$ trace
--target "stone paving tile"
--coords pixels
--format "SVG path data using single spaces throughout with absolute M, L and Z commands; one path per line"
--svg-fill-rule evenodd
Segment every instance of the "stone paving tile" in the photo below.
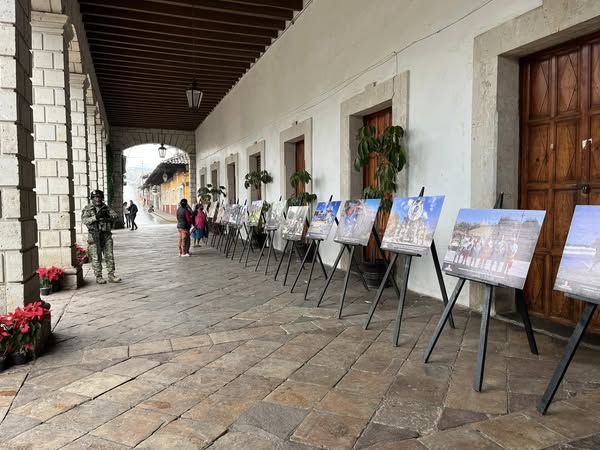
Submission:
M 0 425 L 0 442 L 5 442 L 14 437 L 40 424 L 40 420 L 29 417 L 8 413 Z
M 527 417 L 556 432 L 570 439 L 573 439 L 587 434 L 600 433 L 600 416 L 590 416 L 583 410 L 572 406 L 566 403 L 556 403 L 550 412 L 543 416 L 535 410 L 523 412 Z
M 160 414 L 150 410 L 139 408 L 134 408 L 115 418 L 105 423 L 95 430 L 90 433 L 94 436 L 113 441 L 120 444 L 134 446 L 147 438 L 156 430 L 165 424 L 173 420 L 175 417 Z
M 291 361 L 269 357 L 267 357 L 249 369 L 246 373 L 269 378 L 286 379 L 297 369 L 302 366 L 302 362 Z
M 369 419 L 373 414 L 380 403 L 380 399 L 371 397 L 366 397 L 361 395 L 348 392 L 332 390 L 315 406 L 315 410 L 341 415 L 345 415 L 358 418 Z
M 210 396 L 182 415 L 183 418 L 194 420 L 205 423 L 210 423 L 216 427 L 220 427 L 224 430 L 235 421 L 243 414 L 253 406 L 257 400 L 241 398 L 234 398 L 222 395 L 218 393 Z
M 368 397 L 377 398 L 381 398 L 387 390 L 393 380 L 392 376 L 356 370 L 350 370 L 335 387 L 336 390 L 341 390 L 362 395 Z
M 179 416 L 192 407 L 196 405 L 209 395 L 209 394 L 199 389 L 197 390 L 174 386 L 170 386 L 139 404 L 139 407 L 154 410 L 158 412 L 175 416 Z
M 144 343 L 140 343 L 134 344 L 129 346 L 129 355 L 133 357 L 134 356 L 138 356 L 149 355 L 159 353 L 171 352 L 173 350 L 171 344 L 170 340 L 165 340 L 161 341 L 156 341 Z
M 322 399 L 328 393 L 328 387 L 306 383 L 302 383 L 291 381 L 287 381 L 265 398 L 266 401 L 297 408 L 309 409 Z
M 109 391 L 98 397 L 98 399 L 115 402 L 132 407 L 166 388 L 162 384 L 140 379 L 134 379 L 123 384 Z
M 121 414 L 127 410 L 129 406 L 105 400 L 98 398 L 75 407 L 64 413 L 56 416 L 50 419 L 49 423 L 64 428 L 80 432 L 84 434 L 96 428 L 101 424 L 106 422 Z
M 136 377 L 159 365 L 160 363 L 156 361 L 148 359 L 134 357 L 103 370 L 107 373 L 129 377 Z
M 199 336 L 189 336 L 178 338 L 171 338 L 171 344 L 173 351 L 183 350 L 200 347 L 209 346 L 214 344 L 208 335 L 201 335 Z
M 239 429 L 241 425 L 251 426 L 261 429 L 282 439 L 284 439 L 302 422 L 308 413 L 306 410 L 295 408 L 262 401 L 257 401 L 252 408 L 240 416 L 238 420 L 233 424 L 232 430 Z
M 463 425 L 481 421 L 488 419 L 488 416 L 485 414 L 467 410 L 462 410 L 450 408 L 444 408 L 438 426 L 439 431 L 458 427 Z
M 367 421 L 363 419 L 322 413 L 318 412 L 311 412 L 297 429 L 292 436 L 292 440 L 306 444 L 328 448 L 347 449 L 351 449 L 359 436 Z
M 90 435 L 86 435 L 61 448 L 61 450 L 125 450 L 131 448 L 131 447 L 118 444 L 104 439 L 99 438 Z
M 339 368 L 329 367 L 306 364 L 300 368 L 289 377 L 289 380 L 298 382 L 318 384 L 332 388 L 346 373 L 345 369 Z
M 219 436 L 220 432 L 215 433 L 214 428 L 204 423 L 183 419 L 178 419 L 161 428 L 145 440 L 138 445 L 138 448 L 147 449 L 165 450 L 169 449 L 176 450 L 194 450 L 203 448 Z
M 383 448 L 386 446 L 399 445 L 399 442 L 419 437 L 418 433 L 412 430 L 393 427 L 371 422 L 364 431 L 354 447 L 357 450 L 368 448 Z
M 566 442 L 567 438 L 545 427 L 521 413 L 517 413 L 474 424 L 473 427 L 483 434 L 486 437 L 508 450 L 535 449 L 540 449 Z
M 81 433 L 73 430 L 67 430 L 51 424 L 41 424 L 9 440 L 7 443 L 21 449 L 33 448 L 38 449 L 45 449 L 52 450 L 63 447 L 81 436 Z
M 272 440 L 266 437 L 250 433 L 239 433 L 234 432 L 226 434 L 215 442 L 210 448 L 214 450 L 249 449 L 256 450 L 272 450 L 275 448 Z
M 56 370 L 50 371 L 38 376 L 28 378 L 27 383 L 53 390 L 58 389 L 72 383 L 93 373 L 93 371 L 74 366 L 70 366 L 68 367 L 63 367 Z
M 476 431 L 467 429 L 459 429 L 436 433 L 418 440 L 429 449 L 443 450 L 462 449 L 493 450 L 503 450 L 500 446 L 480 434 Z
M 172 384 L 184 378 L 194 372 L 195 368 L 192 367 L 174 363 L 165 363 L 150 370 L 139 376 L 138 379 L 168 385 Z
M 45 421 L 74 407 L 90 399 L 87 397 L 67 392 L 56 391 L 43 396 L 24 405 L 11 410 L 12 413 L 19 415 L 24 416 L 42 421 Z
M 280 379 L 268 378 L 252 375 L 245 374 L 235 379 L 227 385 L 219 390 L 218 393 L 225 396 L 255 400 L 262 400 L 282 382 Z
M 62 391 L 89 397 L 94 398 L 109 390 L 110 390 L 128 381 L 131 378 L 122 376 L 99 372 L 97 372 L 65 386 L 60 389 Z
M 404 428 L 415 431 L 422 435 L 428 434 L 435 430 L 442 411 L 442 407 L 424 402 L 404 402 L 388 399 L 386 399 L 376 413 L 373 419 L 374 422 L 386 425 L 400 428 Z
M 93 362 L 111 360 L 125 359 L 129 357 L 129 350 L 128 346 L 117 346 L 115 347 L 109 347 L 85 350 L 83 355 L 82 362 L 84 363 L 89 362 Z

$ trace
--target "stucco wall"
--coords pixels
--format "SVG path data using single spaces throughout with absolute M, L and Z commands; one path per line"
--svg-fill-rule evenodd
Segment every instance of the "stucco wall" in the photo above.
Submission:
M 265 140 L 265 167 L 275 179 L 266 189 L 266 200 L 273 200 L 282 195 L 280 134 L 297 122 L 312 119 L 312 189 L 322 200 L 341 193 L 340 166 L 340 111 L 343 102 L 364 91 L 366 86 L 386 81 L 408 70 L 408 194 L 417 194 L 422 185 L 426 186 L 426 193 L 447 195 L 436 239 L 442 258 L 458 208 L 471 204 L 471 141 L 474 38 L 485 31 L 541 5 L 543 0 L 457 0 L 450 2 L 431 0 L 410 1 L 382 0 L 366 7 L 364 0 L 315 0 L 289 29 L 263 56 L 196 131 L 197 171 L 220 160 L 220 180 L 225 179 L 225 158 L 232 153 L 245 154 L 245 149 L 256 141 Z M 414 263 L 409 287 L 415 291 L 440 297 L 430 257 Z M 331 264 L 337 252 L 337 245 L 330 241 L 321 247 L 325 261 Z M 243 176 L 247 171 L 247 158 L 239 158 L 238 190 L 243 193 Z

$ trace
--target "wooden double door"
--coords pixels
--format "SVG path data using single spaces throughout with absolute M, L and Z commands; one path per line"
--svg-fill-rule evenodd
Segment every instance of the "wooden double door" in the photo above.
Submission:
M 525 288 L 525 294 L 531 313 L 565 324 L 574 324 L 581 314 L 582 302 L 566 298 L 562 293 L 553 290 L 554 283 L 575 205 L 600 205 L 600 34 L 524 58 L 521 62 L 521 100 L 520 197 L 520 207 L 524 209 L 545 209 L 547 214 Z M 600 313 L 597 312 L 591 324 L 592 331 L 600 332 Z

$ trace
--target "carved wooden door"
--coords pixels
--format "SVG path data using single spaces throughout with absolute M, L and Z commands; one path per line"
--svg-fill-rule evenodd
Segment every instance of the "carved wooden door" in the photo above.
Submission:
M 555 291 L 553 287 L 574 209 L 577 204 L 600 204 L 600 38 L 582 40 L 528 57 L 521 61 L 521 144 L 520 167 L 520 207 L 526 209 L 545 209 L 547 214 L 525 288 L 525 294 L 531 313 L 565 324 L 573 324 L 579 319 L 583 303 L 565 297 L 561 292 Z M 596 313 L 591 326 L 596 331 L 600 331 L 600 314 Z

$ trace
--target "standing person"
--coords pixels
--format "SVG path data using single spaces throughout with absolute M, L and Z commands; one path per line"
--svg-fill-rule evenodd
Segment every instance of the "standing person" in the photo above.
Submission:
M 127 204 L 127 202 L 123 202 L 123 209 L 125 217 L 125 223 L 127 228 L 130 228 L 131 224 L 129 208 Z
M 180 201 L 177 213 L 177 226 L 179 234 L 179 256 L 190 256 L 189 250 L 190 246 L 190 230 L 192 223 L 192 214 L 186 198 L 185 198 Z
M 113 243 L 111 230 L 114 222 L 118 217 L 117 213 L 112 210 L 103 202 L 104 198 L 103 192 L 99 190 L 95 190 L 89 195 L 92 203 L 87 205 L 82 211 L 82 223 L 88 227 L 88 247 L 87 252 L 91 262 L 96 278 L 97 284 L 104 284 L 107 282 L 102 276 L 102 258 L 104 259 L 108 274 L 108 281 L 114 283 L 120 282 L 122 280 L 114 274 L 115 268 L 113 252 Z
M 131 227 L 131 231 L 139 229 L 138 228 L 137 224 L 135 224 L 135 219 L 138 211 L 138 207 L 134 204 L 132 200 L 130 200 L 130 204 L 128 208 L 129 213 L 130 217 Z
M 206 215 L 204 212 L 204 208 L 201 203 L 195 205 L 193 217 L 193 224 L 194 228 L 192 233 L 193 245 L 195 247 L 201 247 L 200 242 L 205 236 L 206 219 Z

